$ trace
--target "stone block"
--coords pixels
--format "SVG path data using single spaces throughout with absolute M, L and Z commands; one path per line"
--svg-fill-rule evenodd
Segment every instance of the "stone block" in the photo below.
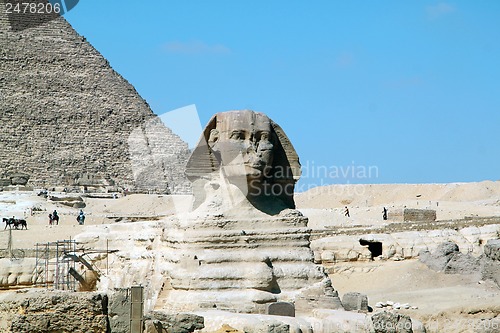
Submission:
M 459 252 L 459 248 L 457 244 L 452 242 L 447 241 L 449 242 L 444 242 L 438 245 L 438 246 L 435 251 L 435 255 L 440 256 L 446 256 L 452 254 L 458 253 Z
M 148 323 L 148 329 L 153 333 L 173 332 L 180 333 L 188 333 L 193 332 L 196 330 L 200 330 L 204 328 L 204 318 L 200 316 L 194 314 L 188 313 L 177 313 L 175 314 L 157 311 L 154 311 L 145 317 L 145 322 Z
M 24 186 L 28 183 L 30 176 L 25 174 L 20 173 L 10 174 L 10 180 L 12 185 L 20 185 Z
M 18 313 L 11 317 L 12 319 L 10 331 L 18 333 L 32 333 L 36 332 L 41 333 L 66 332 L 107 332 L 107 308 L 108 300 L 106 295 L 95 293 L 74 293 L 38 291 L 36 292 L 30 292 L 25 295 L 19 296 L 13 306 L 17 305 Z
M 267 305 L 266 310 L 266 314 L 271 315 L 273 315 L 295 317 L 295 308 L 294 304 L 287 302 L 275 302 Z
M 403 212 L 403 221 L 435 221 L 436 219 L 436 212 L 435 210 L 423 209 L 404 209 Z
M 115 289 L 115 290 L 109 294 L 109 304 L 108 308 L 109 316 L 109 323 L 112 333 L 130 333 L 130 294 L 129 289 L 125 288 Z
M 348 311 L 359 311 L 368 312 L 368 296 L 357 292 L 349 292 L 345 294 L 344 295 L 342 299 L 342 304 L 345 310 Z
M 495 239 L 491 240 L 488 240 L 487 244 L 484 247 L 484 254 L 489 258 L 493 260 L 497 260 L 500 261 L 500 239 Z

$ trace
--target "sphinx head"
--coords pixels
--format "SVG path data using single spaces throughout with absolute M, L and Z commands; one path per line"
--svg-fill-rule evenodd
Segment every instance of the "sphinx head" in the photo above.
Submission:
M 270 119 L 263 114 L 250 111 L 233 112 L 219 113 L 216 119 L 216 127 L 210 131 L 210 135 L 207 143 L 214 155 L 227 178 L 238 182 L 239 178 L 245 177 L 248 182 L 253 182 L 257 183 L 263 181 L 265 176 L 271 171 L 273 158 L 273 150 L 274 146 L 269 140 L 270 134 L 272 129 Z
M 281 128 L 264 114 L 248 110 L 242 111 L 231 111 L 216 114 L 208 123 L 187 165 L 186 175 L 193 183 L 195 199 L 195 208 L 206 199 L 206 182 L 213 181 L 214 177 L 220 177 L 222 181 L 232 185 L 240 190 L 254 207 L 267 213 L 273 214 L 283 208 L 294 208 L 293 193 L 295 182 L 300 178 L 300 166 L 296 152 Z

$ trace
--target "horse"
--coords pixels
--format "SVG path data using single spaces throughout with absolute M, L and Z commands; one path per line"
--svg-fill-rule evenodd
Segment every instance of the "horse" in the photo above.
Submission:
M 3 222 L 6 224 L 4 230 L 5 230 L 8 225 L 11 230 L 13 225 L 17 230 L 17 228 L 18 224 L 14 218 L 3 218 Z
M 6 223 L 4 230 L 5 230 L 8 225 L 11 230 L 13 225 L 16 230 L 19 230 L 19 224 L 21 227 L 21 231 L 24 227 L 27 231 L 27 221 L 23 219 L 5 218 L 3 218 L 3 222 Z
M 3 222 L 5 223 L 5 227 L 4 229 L 5 231 L 8 225 L 10 229 L 12 224 L 11 221 L 11 219 L 7 218 L 3 218 Z
M 52 224 L 58 225 L 59 221 L 59 215 L 55 214 L 53 214 L 52 217 Z
M 22 231 L 24 227 L 27 231 L 27 221 L 23 219 L 18 219 L 16 220 L 17 224 L 16 223 L 15 227 L 17 231 L 19 224 L 21 227 L 21 229 Z

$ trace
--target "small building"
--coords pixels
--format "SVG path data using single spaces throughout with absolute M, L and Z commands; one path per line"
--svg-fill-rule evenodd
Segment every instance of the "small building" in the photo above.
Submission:
M 390 220 L 404 222 L 408 221 L 419 222 L 429 222 L 436 221 L 436 210 L 426 209 L 420 209 L 405 208 L 401 209 L 395 209 L 389 210 L 388 215 L 388 219 Z

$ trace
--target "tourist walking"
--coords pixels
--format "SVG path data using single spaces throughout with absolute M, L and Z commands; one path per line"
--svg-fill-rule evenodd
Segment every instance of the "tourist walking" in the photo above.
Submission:
M 52 225 L 53 223 L 53 218 L 52 214 L 50 214 L 48 215 L 49 219 L 49 225 Z
M 387 220 L 387 212 L 388 212 L 386 208 L 387 207 L 383 207 L 383 220 Z
M 346 206 L 345 205 L 344 214 L 346 217 L 350 217 L 350 213 L 348 207 Z

